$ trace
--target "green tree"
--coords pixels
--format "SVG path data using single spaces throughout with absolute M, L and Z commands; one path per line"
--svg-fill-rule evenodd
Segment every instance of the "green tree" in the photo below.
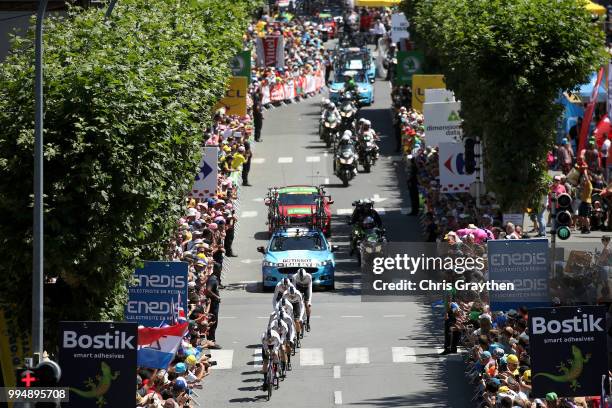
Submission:
M 553 142 L 554 127 L 561 108 L 554 102 L 560 91 L 573 89 L 606 61 L 603 34 L 593 23 L 582 2 L 574 0 L 556 0 L 553 4 L 548 0 L 434 0 L 428 1 L 412 0 L 403 4 L 420 39 L 426 39 L 427 50 L 438 59 L 447 84 L 461 102 L 465 133 L 482 136 L 485 150 L 485 163 L 488 188 L 495 193 L 504 209 L 525 207 L 537 190 L 546 171 L 545 157 Z
M 99 319 L 122 319 L 127 294 L 126 285 L 140 260 L 164 258 L 167 244 L 175 230 L 200 159 L 203 131 L 211 119 L 212 107 L 223 94 L 230 74 L 229 62 L 242 45 L 242 37 L 256 3 L 248 0 L 155 1 L 141 0 L 120 0 L 108 22 L 104 20 L 104 9 L 72 9 L 66 18 L 48 18 L 45 22 L 45 183 L 45 276 L 57 278 L 57 283 L 46 287 L 46 322 L 49 330 L 45 340 L 52 340 L 56 322 L 60 320 Z M 0 66 L 0 178 L 0 296 L 8 312 L 17 314 L 25 329 L 29 327 L 31 314 L 33 134 L 33 32 L 23 38 L 13 38 L 12 55 Z

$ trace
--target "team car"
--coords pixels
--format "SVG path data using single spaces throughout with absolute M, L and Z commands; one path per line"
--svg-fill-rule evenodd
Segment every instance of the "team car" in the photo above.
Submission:
M 333 82 L 329 85 L 329 99 L 335 103 L 339 101 L 341 93 L 344 87 L 345 76 L 347 72 L 352 72 L 357 86 L 358 101 L 361 106 L 368 106 L 374 103 L 374 89 L 372 84 L 370 83 L 364 70 L 358 71 L 348 70 L 343 72 L 337 72 Z
M 318 16 L 319 21 L 327 32 L 327 39 L 332 39 L 336 37 L 337 27 L 336 21 L 330 13 L 321 12 Z
M 369 48 L 365 47 L 361 48 L 357 47 L 352 47 L 348 48 L 342 48 L 337 51 L 337 57 L 334 69 L 340 72 L 344 70 L 366 71 L 366 74 L 369 81 L 373 83 L 375 81 L 376 73 L 376 64 Z
M 313 287 L 335 289 L 335 260 L 333 252 L 337 250 L 336 246 L 331 245 L 320 230 L 301 227 L 289 227 L 279 229 L 273 233 L 271 239 L 266 247 L 261 246 L 256 249 L 264 255 L 262 266 L 262 281 L 264 289 L 274 288 L 279 281 L 296 273 L 299 268 L 303 268 L 312 275 Z
M 264 202 L 268 207 L 268 227 L 270 234 L 276 229 L 285 226 L 302 226 L 321 229 L 328 238 L 331 234 L 331 218 L 332 214 L 330 206 L 334 202 L 321 186 L 295 185 L 278 188 L 270 188 Z

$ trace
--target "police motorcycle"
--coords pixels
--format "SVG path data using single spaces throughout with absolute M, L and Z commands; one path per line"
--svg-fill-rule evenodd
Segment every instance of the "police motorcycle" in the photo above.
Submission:
M 340 132 L 343 132 L 349 129 L 352 133 L 355 129 L 355 123 L 356 117 L 358 110 L 357 105 L 355 102 L 355 97 L 353 93 L 349 91 L 344 91 L 340 99 L 340 106 L 339 110 L 341 118 Z
M 357 150 L 359 159 L 359 163 L 364 169 L 365 173 L 370 173 L 372 167 L 375 163 L 378 158 L 378 148 L 374 139 L 372 132 L 363 132 L 358 135 L 357 142 Z
M 377 244 L 387 242 L 386 232 L 384 228 L 377 227 L 372 217 L 368 216 L 363 219 L 360 225 L 356 225 L 351 235 L 350 250 L 350 256 L 355 255 L 357 260 L 358 265 L 361 265 L 363 254 L 367 252 L 378 251 Z
M 346 130 L 335 147 L 334 162 L 334 169 L 335 175 L 341 179 L 344 187 L 348 186 L 350 181 L 357 175 L 357 165 L 358 157 L 354 143 L 351 138 L 351 131 Z
M 324 115 L 321 122 L 322 123 L 320 137 L 326 143 L 326 147 L 331 147 L 333 142 L 337 139 L 341 124 L 338 119 L 335 113 L 331 110 L 327 110 Z

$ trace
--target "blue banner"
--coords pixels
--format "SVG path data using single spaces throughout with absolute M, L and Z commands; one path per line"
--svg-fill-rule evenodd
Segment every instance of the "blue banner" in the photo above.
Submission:
M 549 274 L 550 266 L 548 246 L 548 239 L 539 239 L 491 240 L 487 242 L 488 252 L 488 269 L 490 281 L 511 283 L 515 286 L 513 290 L 505 291 L 489 291 L 490 302 L 492 311 L 507 311 L 511 309 L 516 309 L 521 306 L 532 307 L 544 307 L 550 305 L 549 288 Z
M 156 327 L 164 323 L 171 324 L 172 319 L 178 315 L 179 301 L 180 296 L 180 307 L 187 312 L 188 290 L 188 263 L 184 262 L 156 261 L 146 261 L 144 268 L 135 270 L 134 278 L 136 283 L 128 288 L 128 301 L 125 312 L 126 321 L 132 321 L 147 327 Z

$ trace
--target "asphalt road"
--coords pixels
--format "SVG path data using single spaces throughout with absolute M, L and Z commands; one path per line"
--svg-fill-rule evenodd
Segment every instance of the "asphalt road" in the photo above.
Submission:
M 389 83 L 378 80 L 375 85 L 376 104 L 361 110 L 361 115 L 372 121 L 374 129 L 382 133 L 381 157 L 370 174 L 360 173 L 346 189 L 332 173 L 332 154 L 327 152 L 317 135 L 319 106 L 322 96 L 266 111 L 262 135 L 263 142 L 254 144 L 254 156 L 250 177 L 251 187 L 243 187 L 240 194 L 239 223 L 234 249 L 239 256 L 230 260 L 223 282 L 227 287 L 222 293 L 221 315 L 217 339 L 224 349 L 212 352 L 219 365 L 205 381 L 197 399 L 203 406 L 216 407 L 248 406 L 299 407 L 361 406 L 366 407 L 469 407 L 470 389 L 463 378 L 463 364 L 458 356 L 440 357 L 442 334 L 440 312 L 432 309 L 430 301 L 369 303 L 361 303 L 359 267 L 348 255 L 349 228 L 345 221 L 353 200 L 374 197 L 391 241 L 410 241 L 421 240 L 417 218 L 408 216 L 409 202 L 403 170 L 394 149 L 391 130 Z M 305 336 L 301 349 L 293 359 L 293 369 L 268 403 L 261 389 L 262 377 L 258 370 L 260 342 L 271 308 L 271 294 L 261 291 L 261 256 L 255 248 L 266 243 L 266 208 L 263 202 L 268 187 L 293 184 L 324 184 L 335 201 L 331 243 L 341 246 L 337 254 L 336 291 L 313 294 L 312 331 Z

